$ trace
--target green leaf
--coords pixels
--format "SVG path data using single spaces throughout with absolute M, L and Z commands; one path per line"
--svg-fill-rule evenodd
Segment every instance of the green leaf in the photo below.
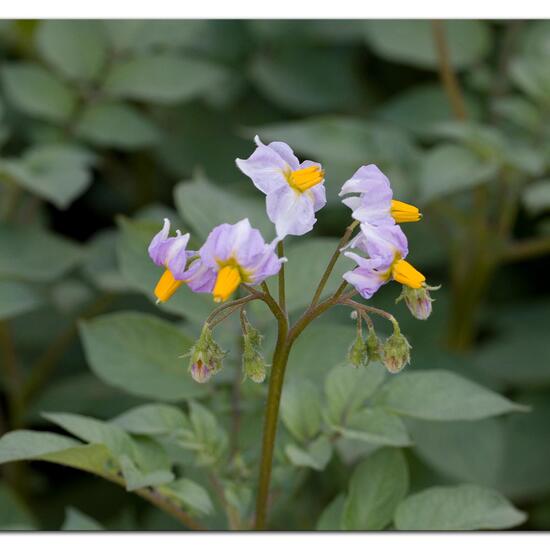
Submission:
M 42 297 L 35 291 L 33 287 L 25 283 L 10 280 L 0 279 L 0 319 L 7 319 L 27 312 L 40 307 L 44 303 Z
M 112 103 L 97 103 L 87 106 L 79 120 L 76 130 L 79 135 L 95 144 L 101 146 L 132 150 L 153 145 L 160 139 L 159 131 L 140 111 L 128 104 L 110 102 Z
M 373 395 L 385 379 L 386 371 L 380 364 L 374 364 L 362 369 L 352 368 L 348 365 L 340 365 L 332 369 L 325 380 L 325 392 L 327 399 L 327 418 L 330 423 L 340 425 L 346 425 L 348 416 L 359 410 L 364 405 L 365 401 Z
M 180 357 L 192 346 L 192 340 L 169 323 L 148 315 L 132 312 L 119 312 L 99 317 L 80 324 L 80 332 L 87 360 L 95 374 L 104 381 L 129 393 L 143 397 L 168 401 L 175 401 L 204 395 L 206 391 L 205 387 L 195 382 L 188 373 L 186 361 Z
M 90 158 L 79 150 L 71 147 L 60 145 L 45 145 L 34 147 L 26 152 L 21 159 L 4 161 L 0 163 L 0 177 L 3 172 L 21 186 L 35 194 L 51 202 L 59 208 L 65 209 L 79 196 L 87 189 L 91 182 L 91 174 L 89 168 Z
M 45 20 L 39 25 L 36 37 L 38 51 L 42 57 L 65 77 L 77 80 L 92 80 L 98 76 L 107 59 L 107 41 L 101 22 L 97 21 L 53 20 Z
M 473 152 L 466 148 L 459 145 L 449 144 L 442 144 L 433 148 L 423 157 L 420 168 L 420 179 L 422 183 L 422 199 L 427 202 L 450 194 L 464 191 L 472 188 L 493 178 L 497 174 L 498 164 L 494 161 L 484 161 Z M 449 166 L 453 166 L 453 170 L 448 170 Z
M 30 530 L 34 529 L 35 522 L 32 515 L 23 501 L 17 494 L 14 493 L 6 483 L 0 482 L 0 531 L 13 530 Z
M 181 216 L 197 232 L 201 239 L 205 239 L 214 227 L 222 223 L 235 223 L 245 218 L 249 218 L 251 225 L 260 230 L 264 238 L 269 241 L 274 237 L 274 224 L 267 218 L 263 196 L 259 194 L 257 198 L 253 196 L 239 194 L 232 191 L 228 191 L 201 178 L 199 181 L 179 183 L 174 192 L 175 204 Z
M 296 311 L 307 307 L 311 301 L 317 285 L 326 269 L 326 265 L 338 245 L 338 239 L 332 238 L 310 238 L 306 240 L 298 241 L 285 249 L 285 255 L 289 261 L 285 264 L 286 296 L 290 311 Z M 343 273 L 350 269 L 352 265 L 351 260 L 342 256 L 338 261 L 321 294 L 321 298 L 327 297 L 335 291 L 341 283 Z M 268 283 L 272 292 L 276 292 L 277 284 L 276 278 L 271 278 Z
M 535 55 L 523 56 L 512 60 L 510 66 L 510 74 L 511 78 L 514 82 L 523 92 L 536 101 L 546 105 L 550 102 L 550 79 L 548 75 L 549 63 L 547 54 L 533 54 Z
M 321 398 L 319 388 L 312 383 L 306 380 L 296 381 L 286 385 L 283 390 L 281 405 L 281 417 L 285 426 L 295 438 L 302 442 L 308 441 L 317 435 L 321 427 Z
M 174 480 L 174 476 L 172 472 L 168 470 L 155 470 L 145 473 L 141 471 L 130 457 L 124 455 L 119 458 L 122 474 L 126 483 L 126 489 L 129 491 L 134 491 L 146 487 L 154 487 L 168 483 Z
M 361 83 L 355 65 L 355 59 L 350 50 L 342 48 L 311 46 L 303 43 L 300 49 L 300 55 L 297 57 L 295 47 L 289 46 L 258 54 L 252 65 L 252 78 L 263 94 L 275 103 L 302 114 L 306 113 L 324 112 L 341 108 L 350 109 L 359 104 L 361 100 Z M 327 74 L 338 74 L 338 78 L 327 78 Z
M 298 447 L 297 445 L 291 444 L 286 445 L 285 450 L 287 456 L 292 464 L 299 467 L 308 467 L 320 471 L 324 470 L 332 456 L 332 446 L 329 440 L 326 436 L 322 435 L 315 440 L 307 445 L 306 449 Z
M 400 450 L 385 448 L 377 451 L 365 459 L 355 470 L 350 480 L 348 496 L 345 505 L 343 517 L 343 528 L 349 530 L 382 530 L 391 522 L 396 508 L 406 495 L 408 488 L 408 473 L 407 464 L 403 455 Z
M 151 54 L 115 62 L 107 77 L 104 89 L 106 93 L 114 97 L 156 102 L 168 104 L 192 99 L 222 83 L 226 76 L 225 70 L 212 63 L 188 57 L 181 58 L 171 54 Z
M 81 257 L 79 248 L 70 241 L 42 229 L 26 226 L 15 226 L 0 224 L 0 276 L 7 277 L 14 277 L 29 281 L 38 281 L 42 282 L 53 281 L 72 268 L 77 264 Z
M 0 464 L 20 460 L 41 460 L 72 467 L 102 476 L 108 479 L 113 475 L 112 464 L 112 456 L 107 447 L 101 444 L 89 445 L 83 445 L 71 438 L 48 432 L 40 432 L 25 430 L 19 430 L 5 434 L 0 440 Z
M 162 404 L 147 404 L 131 409 L 117 417 L 111 421 L 130 433 L 145 435 L 166 435 L 189 427 L 189 421 L 183 412 L 178 407 Z
M 374 444 L 401 447 L 411 445 L 411 441 L 406 428 L 402 420 L 397 416 L 379 409 L 364 409 L 351 415 L 349 419 L 344 426 L 334 426 L 333 429 L 347 439 L 362 441 Z
M 496 491 L 482 487 L 471 485 L 463 485 L 452 487 L 433 487 L 409 497 L 399 505 L 395 515 L 395 524 L 397 529 L 409 531 L 418 530 L 429 531 L 442 530 L 447 531 L 493 529 L 503 529 L 513 527 L 525 521 L 526 515 L 515 508 L 512 504 Z
M 318 520 L 316 526 L 316 530 L 321 531 L 336 531 L 341 530 L 342 517 L 346 500 L 346 496 L 344 494 L 340 494 L 335 497 L 323 511 Z
M 214 510 L 212 502 L 208 493 L 202 486 L 189 479 L 184 478 L 180 478 L 162 488 L 162 493 L 170 496 L 174 498 L 187 508 L 198 515 L 210 515 Z
M 18 63 L 5 66 L 2 71 L 2 79 L 5 92 L 14 106 L 26 114 L 54 122 L 61 123 L 67 121 L 76 106 L 76 97 L 70 88 L 46 69 L 31 63 Z
M 144 293 L 152 301 L 156 301 L 153 291 L 163 271 L 151 261 L 147 251 L 149 245 L 153 237 L 163 227 L 160 218 L 157 224 L 149 221 L 135 221 L 119 218 L 118 222 L 121 229 L 117 250 L 121 273 L 128 282 L 131 287 Z M 215 303 L 209 294 L 201 294 L 192 292 L 187 287 L 183 287 L 167 302 L 159 305 L 161 309 L 184 316 L 201 325 L 214 307 Z
M 505 437 L 502 419 L 491 418 L 479 421 L 443 422 L 431 422 L 408 419 L 406 423 L 414 443 L 414 452 L 424 461 L 433 468 L 453 480 L 462 482 L 479 483 L 497 488 L 505 457 Z
M 528 211 L 533 215 L 537 215 L 550 209 L 550 180 L 542 180 L 534 183 L 525 189 L 522 196 L 524 203 Z
M 377 54 L 387 60 L 427 69 L 435 70 L 439 67 L 437 50 L 435 45 L 431 21 L 423 20 L 396 20 L 388 21 L 374 20 L 365 22 L 365 27 L 367 42 Z M 464 69 L 481 61 L 487 56 L 490 50 L 492 41 L 489 27 L 485 22 L 472 20 L 447 20 L 442 22 L 448 47 L 451 64 L 456 69 Z
M 475 420 L 517 411 L 527 411 L 526 407 L 515 403 L 483 387 L 452 372 L 443 370 L 419 371 L 412 373 L 404 373 L 390 379 L 377 396 L 377 403 L 382 406 L 398 414 L 422 419 L 443 421 L 456 420 Z
M 69 506 L 66 510 L 64 523 L 61 527 L 61 531 L 100 531 L 104 530 L 100 523 L 96 520 L 77 509 Z

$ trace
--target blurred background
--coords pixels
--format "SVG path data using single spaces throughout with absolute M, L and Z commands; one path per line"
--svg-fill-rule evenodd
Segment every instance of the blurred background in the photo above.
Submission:
M 194 230 L 195 246 L 212 227 L 234 212 L 237 219 L 248 215 L 270 240 L 273 227 L 264 219 L 263 198 L 237 169 L 233 160 L 250 156 L 256 133 L 263 141 L 284 140 L 302 157 L 324 163 L 328 201 L 315 226 L 316 245 L 294 253 L 303 266 L 294 273 L 308 289 L 314 274 L 322 270 L 350 216 L 336 196 L 342 184 L 363 164 L 376 163 L 390 178 L 397 198 L 420 206 L 424 221 L 405 227 L 410 243 L 410 259 L 440 291 L 435 294 L 434 313 L 426 323 L 413 320 L 403 304 L 395 305 L 396 288 L 383 288 L 374 303 L 394 311 L 413 346 L 412 368 L 453 370 L 532 408 L 531 413 L 473 422 L 410 422 L 416 446 L 407 452 L 415 489 L 438 482 L 474 482 L 498 489 L 530 516 L 523 529 L 550 529 L 550 289 L 550 22 L 544 21 L 155 21 L 3 21 L 0 29 L 0 434 L 16 428 L 44 428 L 43 409 L 74 412 L 107 419 L 145 400 L 136 392 L 125 392 L 86 357 L 78 336 L 78 321 L 111 311 L 143 311 L 188 324 L 196 334 L 209 306 L 186 297 L 155 309 L 150 291 L 158 274 L 142 252 L 166 215 L 180 228 Z M 0 482 L 0 526 L 14 523 L 57 530 L 64 521 L 67 506 L 83 511 L 112 529 L 174 529 L 174 522 L 124 491 L 97 478 L 47 463 L 3 467 Z M 302 493 L 308 504 L 331 499 L 333 479 L 325 474 L 310 474 L 305 483 L 316 490 Z M 294 360 L 310 371 L 332 366 L 323 345 L 309 352 L 303 344 Z M 332 330 L 334 355 L 346 349 L 351 333 Z M 347 314 L 335 311 L 326 322 L 341 326 Z M 299 286 L 289 298 L 299 302 L 302 292 Z M 325 344 L 322 330 L 310 336 Z M 360 445 L 341 452 L 361 453 Z

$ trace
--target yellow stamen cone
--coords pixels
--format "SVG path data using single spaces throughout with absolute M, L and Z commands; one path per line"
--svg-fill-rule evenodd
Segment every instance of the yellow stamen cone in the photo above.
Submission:
M 391 200 L 391 214 L 394 219 L 397 223 L 412 222 L 416 222 L 420 220 L 422 216 L 418 208 L 412 205 L 396 200 Z
M 242 281 L 240 271 L 236 267 L 227 265 L 221 269 L 218 273 L 213 293 L 215 303 L 218 302 L 226 301 L 229 297 L 237 288 Z
M 176 291 L 183 283 L 183 281 L 176 280 L 170 270 L 167 268 L 159 280 L 155 288 L 154 293 L 159 303 L 160 302 L 166 302 Z
M 402 259 L 394 263 L 392 270 L 392 275 L 394 280 L 414 289 L 420 288 L 425 281 L 425 277 L 408 262 Z
M 288 178 L 290 186 L 299 191 L 304 192 L 312 187 L 322 182 L 324 178 L 324 171 L 317 166 L 312 166 L 294 171 L 289 174 Z

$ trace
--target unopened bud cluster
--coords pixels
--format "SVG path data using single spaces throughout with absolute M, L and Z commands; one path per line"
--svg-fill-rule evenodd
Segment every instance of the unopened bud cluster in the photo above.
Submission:
M 187 355 L 190 357 L 189 368 L 191 375 L 196 382 L 203 383 L 207 382 L 212 376 L 221 370 L 223 359 L 226 354 L 213 338 L 212 332 L 208 324 L 205 322 L 200 336 Z
M 268 367 L 261 352 L 261 345 L 262 335 L 248 321 L 245 314 L 242 316 L 243 328 L 243 347 L 242 364 L 244 377 L 249 379 L 256 383 L 261 383 L 265 380 Z

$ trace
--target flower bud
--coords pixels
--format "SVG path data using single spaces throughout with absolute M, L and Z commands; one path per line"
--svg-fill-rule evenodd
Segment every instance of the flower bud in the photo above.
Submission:
M 396 303 L 402 300 L 404 300 L 409 310 L 414 317 L 420 320 L 426 320 L 430 315 L 432 311 L 432 307 L 431 303 L 434 301 L 430 296 L 429 291 L 437 290 L 441 287 L 432 287 L 424 285 L 416 289 L 403 285 L 401 295 L 397 298 Z
M 369 332 L 366 341 L 366 351 L 368 359 L 368 362 L 375 362 L 381 360 L 381 344 L 379 339 L 374 329 L 369 327 Z
M 212 332 L 208 324 L 204 324 L 200 337 L 195 343 L 187 355 L 190 357 L 189 367 L 189 371 L 194 380 L 199 383 L 205 383 L 222 368 L 222 363 L 223 359 L 226 354 L 218 345 L 213 338 Z
M 410 363 L 410 351 L 411 347 L 407 339 L 401 333 L 399 327 L 395 324 L 393 333 L 385 342 L 382 348 L 382 356 L 385 367 L 391 373 L 399 373 L 406 365 Z
M 358 333 L 356 338 L 350 347 L 348 353 L 348 359 L 351 364 L 356 368 L 362 367 L 367 365 L 369 360 L 366 343 L 363 338 L 362 334 Z
M 243 332 L 243 347 L 242 364 L 244 377 L 250 379 L 256 383 L 261 383 L 265 380 L 268 365 L 266 363 L 261 352 L 261 346 L 262 334 L 249 323 L 244 310 L 241 317 Z

